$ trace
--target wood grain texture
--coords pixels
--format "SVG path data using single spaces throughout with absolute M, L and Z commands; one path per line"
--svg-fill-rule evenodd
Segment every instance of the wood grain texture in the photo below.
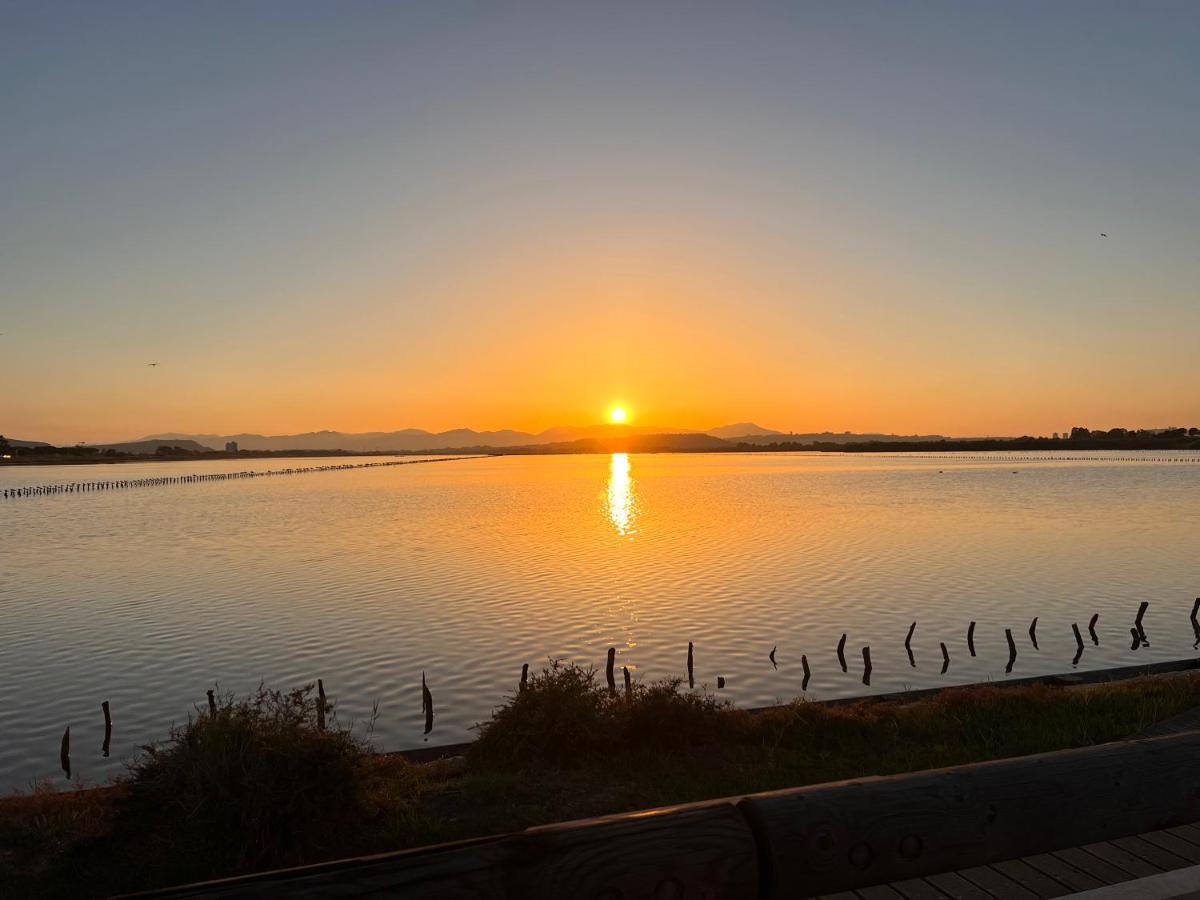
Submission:
M 740 803 L 765 847 L 768 897 L 795 897 L 849 889 L 986 864 L 1196 822 L 1200 817 L 1200 733 L 1145 739 L 933 771 L 781 791 L 744 798 Z M 1167 852 L 1155 847 L 1152 856 Z
M 728 802 L 602 818 L 530 830 L 494 839 L 373 857 L 158 892 L 156 896 L 230 898 L 275 896 L 336 897 L 418 897 L 436 900 L 471 898 L 502 900 L 543 897 L 584 900 L 662 900 L 685 897 L 700 900 L 751 900 L 758 897 L 758 864 L 753 836 L 740 812 Z

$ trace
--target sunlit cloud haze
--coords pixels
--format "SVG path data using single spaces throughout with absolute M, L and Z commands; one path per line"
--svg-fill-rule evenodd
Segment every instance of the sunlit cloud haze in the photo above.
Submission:
M 1200 319 L 1200 5 L 1189 3 L 305 3 L 0 2 L 0 433 L 59 441 L 117 439 L 170 430 L 205 432 L 543 427 L 604 421 L 615 401 L 627 404 L 633 421 L 696 429 L 744 419 L 781 429 L 1013 434 L 1091 427 L 1200 424 L 1200 380 L 1194 376 Z

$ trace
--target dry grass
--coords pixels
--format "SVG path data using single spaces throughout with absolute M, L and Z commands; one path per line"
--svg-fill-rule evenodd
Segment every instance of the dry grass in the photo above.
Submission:
M 911 704 L 870 701 L 835 707 L 800 702 L 758 713 L 735 710 L 708 695 L 681 693 L 673 681 L 634 686 L 632 702 L 608 692 L 589 669 L 552 663 L 482 725 L 463 772 L 448 763 L 416 765 L 397 755 L 374 755 L 367 744 L 335 723 L 323 732 L 316 728 L 314 703 L 307 687 L 286 694 L 266 691 L 239 702 L 225 697 L 215 718 L 205 713 L 144 754 L 116 788 L 56 793 L 45 789 L 0 801 L 0 896 L 92 896 L 505 831 L 565 819 L 875 774 L 887 774 L 1081 746 L 1125 737 L 1152 723 L 1200 705 L 1200 675 L 1147 679 L 1077 690 L 1053 687 L 957 689 Z

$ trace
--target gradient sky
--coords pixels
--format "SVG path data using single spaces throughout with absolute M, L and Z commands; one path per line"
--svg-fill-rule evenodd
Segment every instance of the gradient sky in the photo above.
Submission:
M 160 431 L 204 432 L 542 427 L 597 422 L 615 400 L 627 403 L 636 422 L 700 428 L 747 418 L 779 429 L 1014 434 L 1092 427 L 1200 424 L 1200 3 L 1173 3 L 650 3 L 85 2 L 0 2 L 0 434 L 53 441 L 122 439 Z

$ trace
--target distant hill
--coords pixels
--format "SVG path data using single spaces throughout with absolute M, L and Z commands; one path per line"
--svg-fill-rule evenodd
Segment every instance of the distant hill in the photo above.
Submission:
M 215 449 L 190 439 L 146 439 L 148 440 L 106 444 L 88 445 L 100 450 L 113 450 L 119 453 L 139 454 L 156 454 L 160 447 L 176 447 L 193 452 L 207 452 Z
M 536 434 L 512 430 L 478 431 L 464 428 L 435 433 L 421 429 L 411 428 L 388 432 L 346 433 L 335 431 L 321 431 L 289 435 L 233 434 L 229 435 L 166 433 L 149 436 L 135 443 L 151 441 L 182 445 L 183 441 L 193 441 L 207 446 L 223 448 L 227 441 L 235 441 L 241 450 L 283 451 L 288 450 L 342 450 L 354 452 L 393 451 L 419 451 L 487 447 L 504 448 L 557 443 L 588 439 L 603 439 L 633 435 L 665 433 L 691 433 L 684 430 L 657 426 L 628 426 L 600 425 L 579 427 L 555 427 Z
M 768 445 L 774 443 L 810 444 L 814 443 L 837 444 L 878 443 L 910 443 L 952 440 L 940 435 L 916 435 L 906 436 L 890 434 L 858 433 L 845 432 L 841 433 L 824 432 L 820 433 L 791 433 L 769 432 L 769 433 L 740 436 L 732 442 L 759 445 Z
M 48 447 L 52 445 L 45 442 L 35 441 L 26 441 L 5 437 L 4 440 L 12 447 L 32 448 L 43 447 Z
M 764 428 L 754 423 L 743 422 L 721 426 L 707 430 L 707 434 L 727 440 L 735 440 L 741 438 L 777 435 L 782 433 L 775 430 Z
M 286 435 L 267 435 L 248 433 L 223 435 L 209 434 L 166 433 L 151 435 L 141 440 L 102 446 L 121 447 L 154 442 L 183 446 L 189 441 L 208 448 L 223 448 L 228 441 L 235 441 L 241 450 L 259 451 L 318 450 L 341 450 L 350 452 L 419 451 L 490 448 L 500 449 L 565 444 L 579 441 L 624 439 L 635 436 L 694 435 L 737 443 L 763 445 L 776 442 L 803 443 L 847 443 L 937 441 L 945 439 L 938 435 L 910 436 L 822 432 L 798 434 L 779 432 L 748 421 L 716 427 L 705 432 L 664 426 L 601 425 L 553 427 L 537 433 L 512 430 L 484 431 L 462 428 L 439 432 L 410 428 L 387 432 L 347 433 L 329 430 Z
M 727 441 L 702 433 L 684 433 L 680 434 L 630 434 L 588 438 L 565 442 L 557 442 L 502 449 L 493 448 L 506 455 L 527 453 L 534 454 L 552 454 L 634 452 L 638 453 L 734 450 L 734 445 Z

